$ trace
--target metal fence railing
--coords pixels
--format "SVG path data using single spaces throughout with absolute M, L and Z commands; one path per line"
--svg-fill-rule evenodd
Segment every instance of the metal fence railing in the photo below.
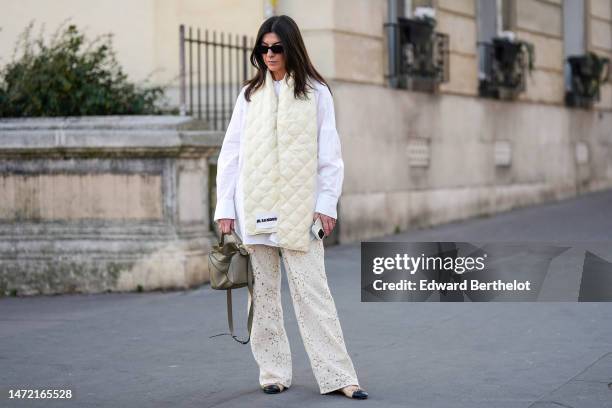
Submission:
M 179 28 L 180 92 L 179 99 L 181 115 L 187 115 L 207 121 L 210 128 L 216 130 L 224 130 L 229 122 L 234 104 L 245 80 L 254 74 L 254 67 L 249 63 L 250 53 L 255 39 L 242 35 L 235 35 L 206 30 L 202 33 L 200 29 L 187 28 L 181 24 Z

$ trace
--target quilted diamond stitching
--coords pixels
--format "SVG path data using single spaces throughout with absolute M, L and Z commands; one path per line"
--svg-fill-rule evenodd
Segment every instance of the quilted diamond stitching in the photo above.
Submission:
M 293 78 L 289 77 L 289 85 L 282 81 L 278 98 L 274 90 L 271 73 L 267 71 L 265 85 L 253 94 L 247 115 L 245 130 L 245 160 L 243 172 L 245 223 L 247 233 L 251 235 L 262 233 L 277 232 L 280 247 L 308 252 L 310 241 L 309 233 L 315 204 L 314 194 L 316 187 L 317 165 L 317 153 L 316 102 L 312 93 L 307 100 L 294 98 Z M 259 211 L 276 211 L 278 215 L 277 227 L 259 232 L 255 230 L 255 219 L 254 214 Z

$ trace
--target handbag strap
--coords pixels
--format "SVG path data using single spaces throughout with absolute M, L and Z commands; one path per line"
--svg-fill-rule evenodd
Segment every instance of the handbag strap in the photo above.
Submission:
M 237 244 L 242 244 L 242 242 L 241 240 L 235 231 L 235 230 L 232 229 L 230 233 L 222 233 L 221 235 L 220 244 L 221 248 L 224 244 L 225 236 L 231 234 L 234 238 Z
M 247 269 L 247 282 L 248 290 L 250 294 L 249 310 L 248 317 L 248 322 L 247 324 L 249 336 L 246 340 L 241 340 L 234 334 L 233 319 L 232 304 L 232 300 L 231 289 L 227 289 L 227 307 L 228 325 L 230 329 L 230 333 L 222 333 L 208 337 L 210 338 L 223 335 L 230 335 L 237 341 L 243 344 L 249 343 L 251 334 L 254 311 L 253 286 L 253 274 L 251 262 L 249 257 Z
M 248 316 L 248 320 L 247 325 L 249 336 L 246 340 L 241 340 L 234 334 L 233 321 L 232 305 L 231 298 L 231 289 L 227 290 L 227 297 L 228 319 L 228 324 L 230 329 L 230 333 L 235 340 L 243 344 L 249 343 L 251 334 L 253 317 L 254 312 L 253 307 L 253 289 L 252 274 L 253 273 L 249 272 L 247 282 L 250 295 L 249 311 Z M 251 271 L 250 265 L 248 270 Z

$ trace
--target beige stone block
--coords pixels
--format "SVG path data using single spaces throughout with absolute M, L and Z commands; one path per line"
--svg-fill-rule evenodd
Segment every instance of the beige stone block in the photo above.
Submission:
M 279 1 L 277 7 L 277 14 L 285 14 L 291 16 L 296 22 L 302 32 L 310 30 L 329 30 L 335 28 L 335 22 L 334 18 L 335 8 L 334 1 L 324 0 L 298 1 L 292 0 L 288 1 Z M 311 12 L 316 9 L 316 13 Z M 263 4 L 260 6 L 263 8 Z
M 334 22 L 334 26 L 335 30 L 353 32 L 375 37 L 382 37 L 384 34 L 383 25 L 386 20 L 386 7 L 382 7 L 387 0 L 337 0 L 329 2 L 333 4 Z M 310 6 L 308 10 L 314 10 Z M 312 15 L 317 13 L 308 13 Z
M 92 175 L 94 174 L 88 176 L 88 180 L 93 188 L 95 184 L 95 188 L 87 192 L 88 197 L 92 197 L 92 199 L 88 200 L 88 205 L 82 207 L 86 212 L 88 209 L 90 214 L 95 214 L 95 218 L 105 218 L 107 210 L 105 202 L 103 198 L 115 194 L 113 183 L 104 177 L 107 175 Z
M 438 10 L 448 10 L 466 14 L 474 16 L 476 15 L 476 6 L 474 0 L 438 0 Z
M 125 206 L 126 218 L 136 218 L 141 211 L 140 199 L 141 195 L 141 181 L 133 178 L 126 178 L 124 182 L 126 192 L 130 193 L 126 195 Z
M 410 169 L 406 162 L 409 148 L 407 139 L 412 136 L 426 137 L 426 132 L 435 132 L 436 128 L 430 119 L 436 107 L 430 102 L 435 96 L 404 90 L 384 88 L 379 86 L 348 83 L 337 83 L 332 85 L 336 110 L 336 121 L 341 141 L 346 170 L 343 188 L 343 193 L 350 193 L 379 190 L 383 185 L 392 190 L 406 189 L 410 184 Z M 360 169 L 351 172 L 350 169 Z
M 100 176 L 103 179 L 102 184 L 106 186 L 108 194 L 97 197 L 102 205 L 101 215 L 105 214 L 105 218 L 112 218 L 110 219 L 122 218 L 127 212 L 127 197 L 126 180 L 127 176 L 124 174 L 115 175 L 105 174 Z
M 120 174 L 61 174 L 15 175 L 8 174 L 0 178 L 0 197 L 6 198 L 0 201 L 0 218 L 6 219 L 51 220 L 105 219 L 162 219 L 161 176 Z
M 609 0 L 590 0 L 590 14 L 602 18 L 608 19 L 612 19 L 612 2 Z
M 489 201 L 486 193 L 488 189 L 486 187 L 470 186 L 432 191 L 430 201 L 431 205 L 435 210 L 435 216 L 432 220 L 433 225 L 456 220 L 465 219 L 480 214 L 489 214 Z M 453 203 L 452 207 L 448 203 Z
M 608 22 L 598 20 L 594 19 L 591 19 L 590 22 L 591 46 L 601 48 L 607 50 L 612 50 L 612 25 Z
M 151 290 L 161 288 L 177 288 L 186 286 L 185 266 L 185 251 L 181 246 L 175 243 L 172 243 L 160 248 L 151 254 L 145 255 L 134 264 L 131 269 L 122 272 L 117 280 L 116 289 L 121 291 L 124 290 L 134 290 L 140 285 L 146 290 Z
M 408 205 L 407 203 L 408 211 L 408 228 L 413 227 L 424 228 L 430 226 L 430 213 L 427 190 L 414 190 L 410 191 Z
M 397 228 L 401 231 L 406 230 L 410 224 L 410 220 L 409 218 L 411 210 L 410 202 L 413 191 L 405 190 L 398 191 L 391 191 L 387 193 L 385 198 L 386 204 L 384 212 L 387 214 L 387 222 L 390 233 L 394 232 Z
M 564 59 L 563 42 L 561 39 L 553 38 L 535 34 L 521 30 L 518 33 L 519 38 L 533 44 L 535 57 L 535 68 L 544 68 L 557 70 L 562 73 L 563 69 L 563 63 Z
M 306 48 L 313 64 L 317 70 L 326 78 L 336 78 L 335 54 L 335 45 L 333 31 L 329 30 L 303 30 L 303 36 Z
M 478 70 L 476 56 L 468 56 L 457 54 L 451 52 L 449 58 L 450 67 L 449 78 L 449 82 L 441 84 L 440 89 L 443 92 L 451 92 L 469 95 L 477 95 L 478 91 Z
M 476 21 L 472 18 L 471 18 L 442 11 L 438 13 L 438 23 L 436 29 L 437 31 L 449 34 L 450 50 L 462 53 L 476 55 L 476 33 L 477 35 Z
M 161 199 L 160 192 L 159 177 L 146 174 L 142 174 L 140 178 L 134 177 L 126 177 L 125 183 L 126 189 L 125 193 L 126 199 L 126 216 L 130 219 L 139 219 L 148 215 L 157 214 L 153 217 L 161 218 Z
M 141 187 L 139 196 L 143 217 L 145 216 L 157 219 L 163 219 L 163 198 L 161 182 L 161 177 L 157 175 L 145 174 L 141 178 Z
M 516 1 L 517 15 L 517 25 L 519 29 L 521 28 L 562 38 L 562 14 L 561 7 L 555 4 L 538 0 L 520 0 Z
M 600 91 L 600 100 L 594 106 L 600 109 L 612 109 L 612 83 L 606 83 L 601 86 Z
M 486 121 L 490 117 L 482 104 L 472 103 L 472 98 L 468 97 L 451 95 L 441 98 L 439 111 L 435 114 L 443 119 L 433 139 L 431 147 L 431 166 L 432 171 L 429 177 L 430 186 L 442 187 L 456 187 L 488 184 L 494 181 L 494 174 L 492 170 L 494 167 L 492 145 L 489 141 L 492 135 L 482 135 L 490 127 L 490 122 Z M 469 120 L 465 118 L 474 118 Z
M 432 164 L 435 168 L 430 177 L 431 183 L 436 186 L 457 187 L 479 185 L 494 181 L 493 176 L 492 154 L 490 146 L 473 139 L 465 143 L 452 140 L 453 134 L 448 134 L 445 142 L 432 145 Z M 476 137 L 478 134 L 474 132 L 469 136 Z M 473 160 L 474 156 L 481 159 Z
M 386 210 L 387 206 L 386 192 L 374 192 L 363 194 L 343 194 L 341 198 L 340 213 L 339 217 L 342 218 L 343 226 L 340 230 L 341 240 L 347 242 L 363 239 L 366 236 L 380 236 L 393 230 L 388 221 Z
M 382 39 L 378 39 L 367 37 L 336 32 L 334 36 L 335 59 L 336 67 L 335 77 L 339 79 L 377 84 L 381 84 L 384 82 L 383 59 L 386 54 L 384 48 Z
M 190 253 L 186 255 L 186 259 L 184 263 L 185 273 L 185 282 L 187 286 L 192 287 L 201 283 L 210 281 L 210 272 L 208 266 L 208 257 L 196 254 Z
M 12 219 L 13 215 L 11 210 L 14 206 L 14 177 L 10 177 L 4 174 L 0 174 L 0 197 L 3 197 L 0 201 L 0 220 Z
M 52 201 L 47 204 L 51 205 L 51 213 L 52 219 L 62 219 L 69 220 L 78 218 L 78 213 L 83 207 L 79 208 L 73 204 L 78 200 L 74 187 L 75 177 L 80 177 L 67 174 L 60 174 L 56 175 L 47 175 L 31 176 L 42 178 L 44 183 L 50 183 L 52 186 Z M 104 196 L 112 198 L 110 205 L 116 206 L 118 199 L 112 190 Z M 102 212 L 96 212 L 93 218 L 97 218 Z M 21 204 L 17 202 L 17 208 L 23 208 Z M 96 203 L 101 204 L 99 200 L 95 200 Z M 103 185 L 107 185 L 105 182 Z
M 202 174 L 191 172 L 179 172 L 178 190 L 179 198 L 178 204 L 179 216 L 180 222 L 199 221 L 203 221 L 204 217 L 203 189 L 205 181 L 203 179 Z
M 40 216 L 39 206 L 40 200 L 38 193 L 38 181 L 37 177 L 32 177 L 24 175 L 18 175 L 15 185 L 15 203 L 21 211 L 20 212 L 21 218 L 30 219 L 38 219 Z
M 411 191 L 409 203 L 410 212 L 409 217 L 409 223 L 411 227 L 426 227 L 456 220 L 464 219 L 479 214 L 486 214 L 490 213 L 492 205 L 492 200 L 489 187 L 458 187 L 456 188 L 444 188 L 432 190 L 427 190 Z
M 93 202 L 97 202 L 97 200 L 92 200 L 91 197 L 99 191 L 95 188 L 95 184 L 90 173 L 80 174 L 76 180 L 78 184 L 77 189 L 78 193 L 76 195 L 77 205 L 80 211 L 86 214 L 93 214 Z M 45 183 L 42 185 L 49 185 L 52 183 Z M 54 192 L 50 191 L 51 195 Z
M 528 72 L 526 75 L 526 91 L 519 95 L 519 100 L 525 100 L 552 103 L 563 104 L 565 88 L 563 74 L 558 72 L 546 71 L 535 69 L 530 76 Z
M 551 186 L 549 186 L 544 183 L 527 183 L 523 184 L 516 184 L 508 186 L 494 186 L 492 190 L 493 191 L 494 199 L 493 198 L 495 212 L 507 211 L 514 208 L 537 204 L 543 202 L 546 195 L 550 195 Z

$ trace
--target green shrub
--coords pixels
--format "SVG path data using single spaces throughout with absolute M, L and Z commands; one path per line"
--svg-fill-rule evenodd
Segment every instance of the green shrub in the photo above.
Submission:
M 155 105 L 163 96 L 165 90 L 161 87 L 138 87 L 130 82 L 117 62 L 112 46 L 112 34 L 107 34 L 86 42 L 85 35 L 80 33 L 74 25 L 58 29 L 47 45 L 40 34 L 38 39 L 31 39 L 32 22 L 24 31 L 16 45 L 13 60 L 0 71 L 0 117 L 105 115 L 116 114 L 155 114 L 161 112 Z

